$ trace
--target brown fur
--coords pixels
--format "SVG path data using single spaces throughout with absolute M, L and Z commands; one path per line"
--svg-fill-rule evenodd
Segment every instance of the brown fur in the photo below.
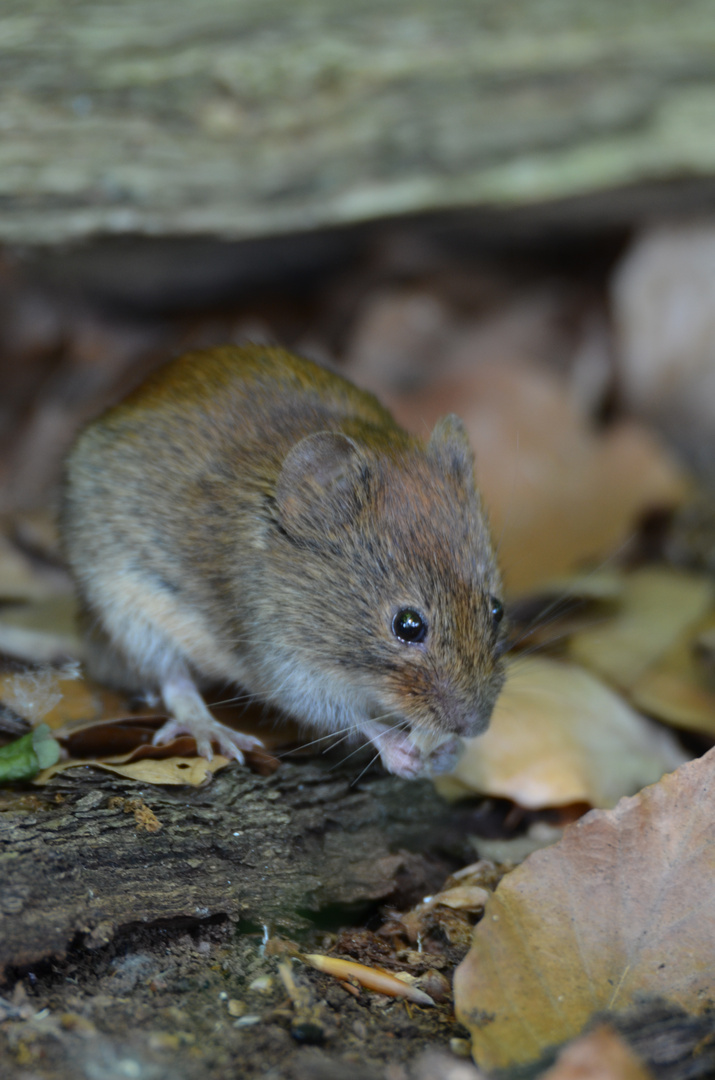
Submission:
M 412 776 L 441 742 L 485 730 L 502 680 L 499 637 L 489 606 L 501 587 L 474 479 L 472 457 L 463 427 L 455 417 L 440 421 L 427 445 L 400 429 L 376 399 L 334 374 L 277 348 L 221 348 L 186 355 L 168 364 L 127 400 L 84 429 L 68 459 L 62 525 L 65 547 L 91 627 L 93 668 L 105 678 L 127 687 L 165 692 L 167 684 L 228 680 L 297 717 L 334 731 L 347 727 L 372 739 L 392 771 Z M 423 644 L 403 644 L 392 634 L 392 617 L 400 607 L 418 608 L 428 618 L 429 632 Z

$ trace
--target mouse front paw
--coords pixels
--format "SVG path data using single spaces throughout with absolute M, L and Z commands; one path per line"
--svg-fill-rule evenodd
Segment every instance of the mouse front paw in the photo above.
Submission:
M 370 739 L 378 750 L 383 764 L 387 770 L 398 776 L 409 779 L 422 775 L 430 776 L 451 771 L 454 767 L 463 750 L 463 742 L 458 736 L 447 738 L 436 746 L 419 747 L 409 732 L 372 725 L 367 732 Z
M 403 778 L 410 779 L 417 777 L 425 768 L 425 759 L 421 752 L 408 735 L 400 731 L 373 725 L 367 731 L 368 737 L 379 752 L 382 763 L 388 771 Z
M 220 753 L 228 759 L 244 763 L 244 752 L 263 747 L 263 743 L 256 737 L 239 732 L 227 727 L 210 717 L 185 718 L 181 719 L 172 716 L 159 730 L 152 740 L 154 746 L 163 745 L 182 735 L 189 735 L 195 739 L 198 755 L 210 761 L 213 757 L 213 744 L 217 745 Z

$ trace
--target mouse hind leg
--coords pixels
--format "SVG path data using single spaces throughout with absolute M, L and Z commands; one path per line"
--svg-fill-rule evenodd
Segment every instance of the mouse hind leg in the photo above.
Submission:
M 135 666 L 113 644 L 111 639 L 97 618 L 86 608 L 80 608 L 78 622 L 84 645 L 84 663 L 88 674 L 91 679 L 114 690 L 144 699 L 153 706 L 159 702 L 159 695 L 156 688 L 144 683 L 138 676 Z
M 163 745 L 184 734 L 194 737 L 198 754 L 211 760 L 215 743 L 224 756 L 243 763 L 244 753 L 263 746 L 259 739 L 227 727 L 212 716 L 190 671 L 190 667 L 180 650 L 161 626 L 136 614 L 131 622 L 114 620 L 110 628 L 105 627 L 104 622 L 86 606 L 79 616 L 85 640 L 87 669 L 91 677 L 101 683 L 128 693 L 140 693 L 149 698 L 161 698 L 170 717 L 153 738 L 153 745 Z

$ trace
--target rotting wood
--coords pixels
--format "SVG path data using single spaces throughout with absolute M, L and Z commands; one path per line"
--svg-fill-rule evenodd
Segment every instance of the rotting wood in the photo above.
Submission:
M 0 816 L 0 971 L 63 955 L 72 942 L 96 948 L 109 942 L 117 930 L 134 924 L 225 917 L 294 930 L 302 921 L 299 912 L 316 912 L 327 906 L 368 904 L 394 895 L 401 874 L 429 874 L 429 854 L 449 849 L 466 859 L 466 839 L 454 823 L 456 819 L 426 781 L 400 781 L 393 777 L 372 776 L 351 787 L 356 770 L 347 766 L 332 771 L 310 764 L 285 766 L 270 778 L 260 778 L 239 767 L 228 769 L 201 791 L 131 785 L 89 770 L 86 778 L 54 784 L 39 796 L 41 810 L 13 810 L 12 803 Z M 148 814 L 127 813 L 132 801 L 143 801 L 162 827 L 144 828 Z

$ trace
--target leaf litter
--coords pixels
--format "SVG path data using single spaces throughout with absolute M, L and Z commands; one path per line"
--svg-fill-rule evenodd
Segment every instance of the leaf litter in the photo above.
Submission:
M 594 670 L 616 686 L 628 691 L 651 666 L 658 662 L 688 629 L 704 618 L 715 602 L 715 582 L 707 575 L 689 573 L 665 567 L 645 567 L 627 575 L 619 608 L 612 618 L 573 634 L 569 644 L 569 652 L 574 659 Z
M 647 718 L 652 715 L 681 727 L 713 734 L 713 681 L 708 666 L 708 637 L 714 616 L 712 580 L 662 569 L 582 572 L 628 543 L 645 512 L 683 507 L 690 489 L 689 480 L 648 430 L 628 420 L 597 430 L 559 379 L 539 368 L 507 363 L 462 372 L 435 393 L 405 396 L 396 411 L 420 433 L 436 413 L 455 409 L 465 415 L 477 453 L 480 480 L 494 524 L 511 597 L 522 598 L 562 590 L 588 602 L 575 618 L 564 617 L 527 638 L 526 649 L 537 640 L 548 649 L 552 629 L 565 635 L 551 650 L 556 659 L 518 658 L 490 733 L 470 746 L 452 781 L 457 791 L 511 799 L 521 807 L 610 806 L 618 798 L 679 764 L 684 755 L 672 738 Z M 38 779 L 45 783 L 62 770 L 98 764 L 143 783 L 205 783 L 212 771 L 184 744 L 158 750 L 147 745 L 162 717 L 157 711 L 137 716 L 125 700 L 85 681 L 60 680 L 62 699 L 46 709 L 46 721 L 63 742 L 65 759 Z M 50 575 L 33 578 L 32 562 L 7 546 L 4 600 L 25 602 L 0 611 L 0 651 L 35 665 L 82 654 L 64 584 Z M 429 936 L 460 942 L 487 900 L 487 912 L 476 933 L 492 928 L 510 881 L 564 845 L 572 852 L 571 826 L 564 840 L 507 877 L 494 898 L 481 885 L 452 883 L 404 916 L 403 928 L 412 945 Z M 617 923 L 626 898 L 632 905 L 642 867 L 632 861 L 612 864 L 625 891 L 610 901 L 603 886 L 590 898 L 585 853 L 567 898 L 573 905 L 560 924 L 567 938 L 573 919 Z M 541 982 L 532 978 L 540 956 L 534 935 L 525 938 L 503 971 L 538 1002 Z M 561 950 L 557 934 L 550 947 L 567 1000 L 579 983 L 577 954 Z M 629 993 L 633 976 L 622 967 L 614 984 L 617 1006 Z M 590 1016 L 599 995 L 592 977 L 583 1016 Z M 535 901 L 523 921 L 531 929 L 538 925 L 539 907 Z M 557 881 L 549 893 L 566 911 L 566 896 Z M 607 1055 L 598 1039 L 590 1055 Z M 603 899 L 602 911 L 593 911 L 596 893 Z M 31 713 L 33 724 L 42 720 L 42 708 Z M 589 851 L 591 833 L 578 833 Z M 502 967 L 491 972 L 498 989 Z
M 562 1049 L 554 1066 L 542 1074 L 542 1080 L 649 1080 L 652 1074 L 615 1030 L 608 1025 L 603 1024 Z
M 500 882 L 474 932 L 471 949 L 454 976 L 457 1015 L 470 1030 L 475 1061 L 487 1070 L 536 1059 L 546 1048 L 576 1036 L 595 1012 L 624 1010 L 644 997 L 660 997 L 697 1015 L 715 1003 L 715 817 L 715 748 L 699 759 L 687 763 L 637 795 L 621 800 L 614 810 L 595 810 L 567 829 L 561 842 L 533 855 Z
M 499 556 L 509 597 L 526 596 L 556 578 L 608 557 L 628 540 L 641 517 L 651 510 L 675 509 L 685 503 L 691 486 L 687 476 L 649 430 L 631 421 L 620 421 L 601 432 L 595 428 L 563 381 L 550 370 L 522 362 L 498 362 L 476 366 L 458 380 L 446 381 L 397 403 L 396 414 L 408 428 L 423 436 L 441 414 L 456 410 L 465 421 L 476 456 L 478 481 L 499 547 Z
M 671 734 L 633 710 L 624 699 L 595 676 L 577 665 L 542 657 L 517 657 L 509 665 L 506 685 L 497 704 L 490 728 L 484 735 L 467 741 L 466 751 L 446 781 L 437 781 L 438 790 L 453 796 L 473 791 L 512 800 L 522 806 L 536 808 L 584 803 L 599 807 L 613 806 L 623 794 L 630 794 L 686 761 L 686 756 Z

